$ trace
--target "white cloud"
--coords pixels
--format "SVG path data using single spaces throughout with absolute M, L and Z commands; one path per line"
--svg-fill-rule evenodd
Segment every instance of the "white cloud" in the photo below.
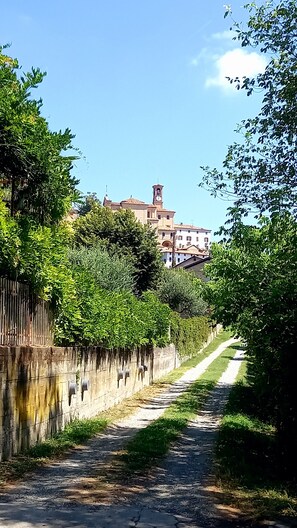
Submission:
M 224 30 L 226 31 L 219 32 L 212 34 L 211 38 L 215 40 L 232 40 L 236 35 L 235 31 L 231 30 Z
M 201 49 L 197 55 L 190 60 L 190 65 L 196 67 L 201 63 L 209 63 L 210 60 L 213 61 L 219 58 L 223 51 L 227 47 L 239 45 L 232 39 L 237 34 L 233 31 L 227 30 L 218 33 L 214 33 L 209 37 L 208 41 L 211 41 L 211 46 L 205 47 Z M 216 42 L 216 53 L 213 52 L 213 43 L 214 39 Z
M 226 91 L 234 90 L 234 85 L 230 85 L 229 81 L 225 78 L 228 77 L 233 78 L 238 77 L 241 79 L 244 77 L 252 77 L 259 73 L 263 72 L 267 63 L 265 59 L 262 56 L 255 52 L 248 52 L 240 48 L 236 48 L 236 49 L 229 51 L 218 57 L 214 58 L 214 63 L 216 70 L 216 75 L 206 79 L 205 86 L 208 87 L 215 86 L 223 89 Z

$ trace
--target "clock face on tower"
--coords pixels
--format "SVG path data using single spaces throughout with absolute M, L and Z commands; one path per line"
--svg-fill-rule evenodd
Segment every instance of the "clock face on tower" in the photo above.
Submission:
M 162 209 L 163 205 L 162 190 L 163 186 L 158 184 L 154 185 L 153 186 L 153 204 L 157 205 L 160 209 L 160 206 Z

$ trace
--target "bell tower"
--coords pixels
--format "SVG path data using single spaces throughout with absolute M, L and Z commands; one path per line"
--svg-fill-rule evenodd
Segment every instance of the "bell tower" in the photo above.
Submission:
M 163 194 L 162 196 L 163 190 L 163 185 L 159 184 L 155 184 L 154 186 L 153 184 L 153 204 L 157 206 L 158 208 L 162 209 L 163 207 Z

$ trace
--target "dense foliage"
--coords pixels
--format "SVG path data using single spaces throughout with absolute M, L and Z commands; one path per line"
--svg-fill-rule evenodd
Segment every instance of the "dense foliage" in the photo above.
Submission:
M 26 73 L 22 72 L 17 61 L 4 53 L 5 49 L 0 46 L 0 271 L 1 275 L 27 283 L 39 294 L 53 302 L 56 306 L 64 304 L 68 294 L 70 306 L 74 282 L 68 269 L 67 248 L 71 240 L 71 229 L 64 219 L 72 203 L 78 196 L 75 186 L 76 182 L 71 173 L 73 158 L 72 135 L 68 129 L 64 132 L 51 132 L 47 122 L 41 115 L 42 101 L 34 99 L 30 91 L 41 83 L 45 74 L 36 69 Z
M 120 292 L 104 290 L 99 288 L 92 274 L 80 267 L 76 267 L 73 273 L 76 287 L 76 295 L 69 314 L 65 310 L 61 310 L 57 319 L 56 338 L 58 344 L 62 345 L 72 343 L 84 345 L 100 345 L 109 348 L 122 347 L 132 347 L 147 344 L 162 346 L 168 343 L 169 337 L 168 331 L 170 322 L 171 311 L 167 306 L 160 303 L 154 295 L 147 292 L 139 299 L 129 292 Z
M 278 429 L 283 449 L 296 444 L 297 434 L 297 404 L 295 396 L 295 374 L 297 370 L 296 338 L 297 320 L 297 228 L 295 220 L 288 214 L 283 217 L 276 217 L 271 220 L 264 220 L 260 228 L 241 225 L 241 232 L 239 237 L 239 225 L 237 229 L 237 236 L 225 245 L 213 245 L 213 260 L 207 271 L 211 278 L 212 299 L 215 317 L 225 325 L 232 325 L 236 332 L 246 341 L 249 360 L 248 376 L 258 396 L 261 408 L 261 412 L 272 418 Z
M 188 358 L 194 356 L 204 345 L 210 333 L 210 327 L 208 318 L 205 316 L 186 318 L 180 318 L 177 314 L 172 316 L 171 339 L 176 346 L 181 358 Z
M 264 2 L 258 7 L 255 2 L 246 5 L 250 15 L 247 29 L 235 23 L 233 28 L 241 45 L 259 48 L 269 58 L 265 71 L 254 78 L 247 78 L 242 81 L 236 80 L 238 88 L 245 89 L 249 95 L 255 91 L 263 93 L 262 107 L 258 115 L 243 121 L 238 130 L 244 139 L 243 143 L 234 143 L 229 148 L 223 164 L 224 171 L 206 169 L 204 184 L 216 195 L 230 195 L 234 197 L 236 206 L 242 211 L 257 210 L 261 213 L 289 210 L 296 214 L 296 201 L 297 177 L 296 173 L 297 129 L 296 124 L 297 102 L 297 70 L 296 66 L 297 48 L 297 35 L 296 30 L 297 8 L 296 0 L 284 0 L 279 2 L 271 1 Z
M 0 186 L 5 192 L 5 198 L 12 217 L 19 213 L 41 224 L 50 225 L 57 222 L 63 218 L 78 195 L 75 188 L 76 182 L 70 173 L 74 159 L 72 142 L 73 136 L 68 128 L 63 132 L 51 132 L 47 123 L 40 113 L 43 101 L 31 98 L 31 90 L 37 87 L 42 81 L 45 75 L 38 69 L 32 68 L 32 72 L 22 73 L 18 61 L 4 54 L 4 47 L 0 48 Z
M 135 287 L 135 275 L 136 271 L 130 260 L 127 256 L 116 253 L 110 255 L 105 248 L 98 244 L 91 247 L 81 246 L 77 248 L 72 248 L 68 254 L 71 266 L 75 268 L 78 266 L 83 269 L 87 270 L 93 277 L 99 288 L 111 291 L 126 291 L 133 292 Z
M 66 283 L 72 282 L 67 255 L 67 246 L 71 237 L 71 229 L 67 223 L 62 223 L 49 227 L 38 224 L 27 217 L 11 217 L 8 209 L 0 194 L 0 275 L 29 284 L 34 291 L 46 299 L 54 300 L 63 288 L 67 288 Z
M 113 254 L 116 251 L 126 255 L 130 260 L 136 271 L 135 276 L 136 290 L 140 293 L 149 289 L 153 289 L 158 283 L 161 271 L 163 266 L 155 232 L 150 226 L 141 224 L 130 210 L 122 210 L 114 212 L 107 208 L 102 206 L 94 201 L 90 212 L 83 216 L 79 217 L 75 224 L 75 236 L 76 244 L 88 247 L 95 245 L 100 241 L 105 243 L 106 249 Z
M 83 216 L 90 212 L 95 204 L 96 204 L 100 205 L 101 203 L 96 193 L 88 193 L 85 195 L 81 195 L 78 202 L 75 204 L 75 208 L 79 215 L 79 216 Z
M 203 300 L 203 282 L 197 278 L 192 274 L 181 269 L 182 270 L 167 269 L 165 268 L 163 272 L 157 292 L 158 297 L 160 301 L 169 305 L 171 309 L 178 313 L 183 317 L 193 317 L 205 314 L 208 307 L 207 303 Z
M 212 297 L 215 317 L 226 325 L 231 324 L 246 342 L 249 361 L 248 372 L 250 381 L 259 403 L 259 409 L 265 416 L 273 419 L 277 427 L 281 453 L 286 455 L 287 470 L 297 465 L 296 445 L 297 441 L 297 411 L 295 390 L 297 317 L 296 267 L 297 263 L 296 174 L 297 131 L 295 118 L 297 107 L 297 37 L 296 28 L 297 6 L 295 1 L 285 0 L 278 2 L 270 1 L 257 6 L 254 2 L 246 6 L 251 16 L 246 29 L 235 23 L 236 36 L 243 46 L 257 46 L 269 57 L 265 72 L 254 79 L 245 79 L 240 86 L 250 94 L 259 86 L 263 93 L 262 107 L 258 115 L 243 122 L 239 130 L 244 131 L 244 143 L 230 146 L 224 162 L 224 172 L 206 169 L 205 183 L 217 194 L 233 194 L 235 201 L 225 227 L 221 230 L 225 237 L 223 246 L 212 246 L 213 258 L 207 272 L 211 278 Z M 245 226 L 242 219 L 252 210 L 256 210 L 257 226 Z

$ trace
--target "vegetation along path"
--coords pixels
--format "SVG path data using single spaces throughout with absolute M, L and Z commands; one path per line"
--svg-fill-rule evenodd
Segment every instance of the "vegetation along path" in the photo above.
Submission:
M 134 415 L 116 423 L 84 446 L 71 452 L 68 457 L 44 467 L 0 495 L 0 526 L 27 528 L 35 526 L 51 527 L 58 526 L 100 527 L 104 528 L 117 526 L 143 528 L 215 526 L 217 522 L 215 508 L 209 497 L 207 489 L 214 435 L 228 394 L 228 389 L 234 381 L 240 366 L 241 352 L 237 351 L 233 359 L 234 350 L 225 353 L 228 347 L 234 346 L 235 340 L 230 338 L 195 367 L 189 370 L 167 390 L 139 409 Z M 118 471 L 112 472 L 114 456 L 130 441 L 148 428 L 149 423 L 157 423 L 163 413 L 169 412 L 173 405 L 178 405 L 178 416 L 189 404 L 189 395 L 195 396 L 195 391 L 216 381 L 218 373 L 220 378 L 201 413 L 192 419 L 161 465 L 149 473 L 146 477 L 138 475 L 136 479 L 130 476 L 125 483 L 125 464 L 121 464 L 121 475 L 116 477 Z M 111 478 L 106 486 L 99 486 L 102 473 Z M 126 473 L 129 474 L 129 457 L 126 466 Z

